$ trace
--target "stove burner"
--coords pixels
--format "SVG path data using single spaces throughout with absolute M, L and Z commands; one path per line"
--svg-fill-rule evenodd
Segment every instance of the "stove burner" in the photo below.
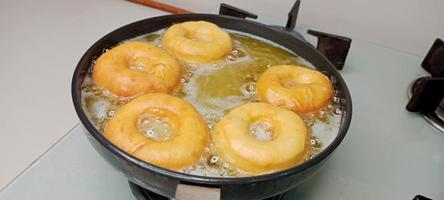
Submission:
M 170 200 L 172 199 L 155 193 L 145 189 L 131 182 L 129 182 L 129 184 L 131 191 L 137 200 Z M 285 193 L 265 199 L 266 200 L 282 200 L 285 195 Z
M 408 91 L 408 97 L 410 100 L 407 106 L 407 110 L 414 112 L 420 112 L 426 121 L 443 133 L 444 133 L 444 98 L 443 100 L 444 93 L 442 89 L 444 84 L 444 78 L 424 77 L 416 80 L 410 84 Z
M 438 38 L 435 41 L 421 64 L 422 67 L 432 75 L 430 76 L 423 77 L 414 81 L 409 87 L 408 93 L 409 101 L 406 107 L 407 110 L 411 112 L 420 112 L 428 122 L 439 130 L 444 133 L 444 58 L 444 41 Z
M 343 68 L 351 43 L 351 39 L 346 37 L 321 32 L 312 30 L 308 30 L 308 34 L 318 37 L 317 49 L 333 63 L 336 68 L 340 70 Z M 279 31 L 284 32 L 304 42 L 306 42 L 303 36 L 294 30 L 297 20 L 300 4 L 300 0 L 296 0 L 288 14 L 287 22 L 285 27 L 273 25 L 268 26 Z M 130 189 L 137 200 L 170 200 L 171 198 L 166 197 L 145 189 L 136 184 L 129 182 Z M 220 5 L 219 14 L 242 18 L 247 18 L 256 19 L 259 17 L 255 14 L 223 3 Z M 266 200 L 282 200 L 286 194 L 284 193 L 265 199 Z
M 131 182 L 129 182 L 129 184 L 131 191 L 137 200 L 170 200 L 170 198 L 166 197 L 163 196 L 150 191 L 143 188 Z

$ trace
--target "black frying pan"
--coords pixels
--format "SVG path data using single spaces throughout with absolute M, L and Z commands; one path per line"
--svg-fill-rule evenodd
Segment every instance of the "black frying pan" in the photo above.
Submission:
M 180 14 L 156 17 L 143 20 L 122 27 L 106 35 L 91 46 L 85 53 L 78 63 L 72 79 L 72 95 L 74 106 L 90 142 L 94 147 L 114 168 L 122 173 L 131 181 L 149 190 L 171 198 L 175 197 L 178 185 L 184 186 L 192 185 L 199 189 L 213 188 L 210 192 L 220 192 L 221 199 L 264 199 L 290 190 L 309 178 L 318 170 L 341 142 L 346 134 L 351 121 L 352 107 L 351 98 L 346 84 L 331 62 L 312 46 L 299 37 L 295 37 L 295 32 L 287 29 L 273 27 L 245 19 L 221 15 L 205 14 Z M 81 105 L 81 85 L 93 61 L 102 54 L 103 50 L 111 48 L 125 40 L 166 28 L 173 24 L 191 20 L 204 20 L 214 23 L 223 28 L 252 34 L 267 39 L 283 46 L 310 62 L 320 71 L 332 78 L 334 86 L 338 92 L 337 96 L 340 100 L 340 107 L 342 111 L 342 118 L 337 136 L 329 146 L 313 158 L 297 166 L 281 171 L 259 176 L 223 178 L 219 177 L 208 177 L 191 175 L 169 170 L 147 163 L 121 150 L 106 139 L 93 125 L 88 119 Z M 181 193 L 188 191 L 184 189 Z

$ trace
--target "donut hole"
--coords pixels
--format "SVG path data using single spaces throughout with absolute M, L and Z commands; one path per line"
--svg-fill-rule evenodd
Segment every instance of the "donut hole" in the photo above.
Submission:
M 139 64 L 131 64 L 133 65 L 129 65 L 129 69 L 136 71 L 143 71 L 141 72 L 145 71 L 145 67 L 143 65 Z
M 267 121 L 256 121 L 250 125 L 250 128 L 249 133 L 252 138 L 258 141 L 264 141 L 264 142 L 273 140 L 274 135 L 273 132 L 273 128 L 271 123 Z
M 152 68 L 153 63 L 152 63 L 151 59 L 150 59 L 146 57 L 139 57 L 132 60 L 133 61 L 128 61 L 128 65 L 129 69 L 136 71 L 144 72 L 148 72 L 150 68 Z
M 290 89 L 297 85 L 297 84 L 299 84 L 294 81 L 281 81 L 280 84 L 285 88 Z
M 137 121 L 137 129 L 144 135 L 150 138 L 151 139 L 158 141 L 166 141 L 170 139 L 173 135 L 174 130 L 172 125 L 169 119 L 165 117 L 152 115 L 150 114 L 142 114 Z
M 300 84 L 299 82 L 289 77 L 282 77 L 279 82 L 280 85 L 285 88 L 290 89 L 294 87 L 299 84 Z
M 195 38 L 193 32 L 186 32 L 184 35 L 185 38 L 190 40 L 194 40 Z
M 278 77 L 280 85 L 285 88 L 290 89 L 296 86 L 306 85 L 311 84 L 310 78 L 312 77 L 309 75 L 302 75 L 298 77 L 296 77 L 292 74 L 287 74 L 287 75 L 279 77 Z
M 185 38 L 192 40 L 204 42 L 209 42 L 213 40 L 212 36 L 211 35 L 211 31 L 207 29 L 200 28 L 193 31 L 187 31 L 184 35 Z

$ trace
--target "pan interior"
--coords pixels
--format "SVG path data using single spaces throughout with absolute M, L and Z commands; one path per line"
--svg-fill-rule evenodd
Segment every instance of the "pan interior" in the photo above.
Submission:
M 234 47 L 233 51 L 227 55 L 223 63 L 201 65 L 182 63 L 184 70 L 180 88 L 172 94 L 191 102 L 204 118 L 212 130 L 219 119 L 235 107 L 245 103 L 258 101 L 255 92 L 255 82 L 268 67 L 278 64 L 294 64 L 310 68 L 315 68 L 312 64 L 282 46 L 265 39 L 245 33 L 226 29 L 233 39 Z M 102 89 L 95 84 L 91 77 L 92 65 L 82 85 L 82 91 L 81 98 L 82 106 L 89 119 L 98 130 L 102 133 L 107 122 L 121 106 L 128 102 L 132 98 L 123 98 L 115 96 L 107 91 Z M 339 106 L 339 98 L 336 98 L 325 108 L 313 113 L 301 114 L 310 131 L 311 137 L 308 143 L 310 147 L 310 153 L 307 160 L 324 150 L 334 139 L 338 133 L 341 121 L 341 106 Z M 214 145 L 210 144 L 197 164 L 189 168 L 181 170 L 182 172 L 195 175 L 216 177 L 247 176 L 246 174 L 220 159 L 214 151 Z M 160 40 L 163 30 L 129 39 L 151 43 L 161 47 Z

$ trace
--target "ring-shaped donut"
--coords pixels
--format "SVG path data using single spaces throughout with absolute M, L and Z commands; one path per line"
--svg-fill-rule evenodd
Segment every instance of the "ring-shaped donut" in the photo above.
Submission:
M 105 137 L 119 148 L 136 157 L 149 163 L 173 170 L 181 169 L 192 165 L 196 163 L 203 152 L 209 141 L 209 131 L 206 123 L 200 115 L 191 104 L 182 99 L 162 93 L 151 93 L 139 96 L 120 108 L 110 120 L 106 126 L 104 132 Z M 154 117 L 168 123 L 172 132 L 170 138 L 160 141 L 148 136 L 142 132 L 139 127 L 142 118 Z
M 106 89 L 119 96 L 132 96 L 140 94 L 153 92 L 170 93 L 174 88 L 179 83 L 182 71 L 178 61 L 164 50 L 150 44 L 142 42 L 132 41 L 117 46 L 113 48 L 99 57 L 96 62 L 93 69 L 93 78 L 98 85 Z
M 257 93 L 260 100 L 298 112 L 302 113 L 316 111 L 323 107 L 325 107 L 333 97 L 333 87 L 331 82 L 328 77 L 318 71 L 294 65 L 277 65 L 269 68 L 263 73 L 257 82 Z
M 222 118 L 216 126 L 214 138 L 213 137 L 217 153 L 221 158 L 242 170 L 248 173 L 255 174 L 262 174 L 289 168 L 303 161 L 307 154 L 307 142 L 308 138 L 307 129 L 302 119 L 295 113 L 286 109 L 265 103 L 248 103 L 234 109 Z M 256 123 L 266 123 L 270 124 L 272 138 L 268 141 L 262 141 L 255 138 L 251 135 L 252 126 Z
M 232 51 L 232 42 L 228 33 L 227 33 L 216 25 L 212 23 L 204 21 L 190 21 L 173 25 L 166 30 L 162 38 L 162 45 L 166 50 L 180 59 L 190 63 L 209 63 L 223 58 L 224 56 Z

